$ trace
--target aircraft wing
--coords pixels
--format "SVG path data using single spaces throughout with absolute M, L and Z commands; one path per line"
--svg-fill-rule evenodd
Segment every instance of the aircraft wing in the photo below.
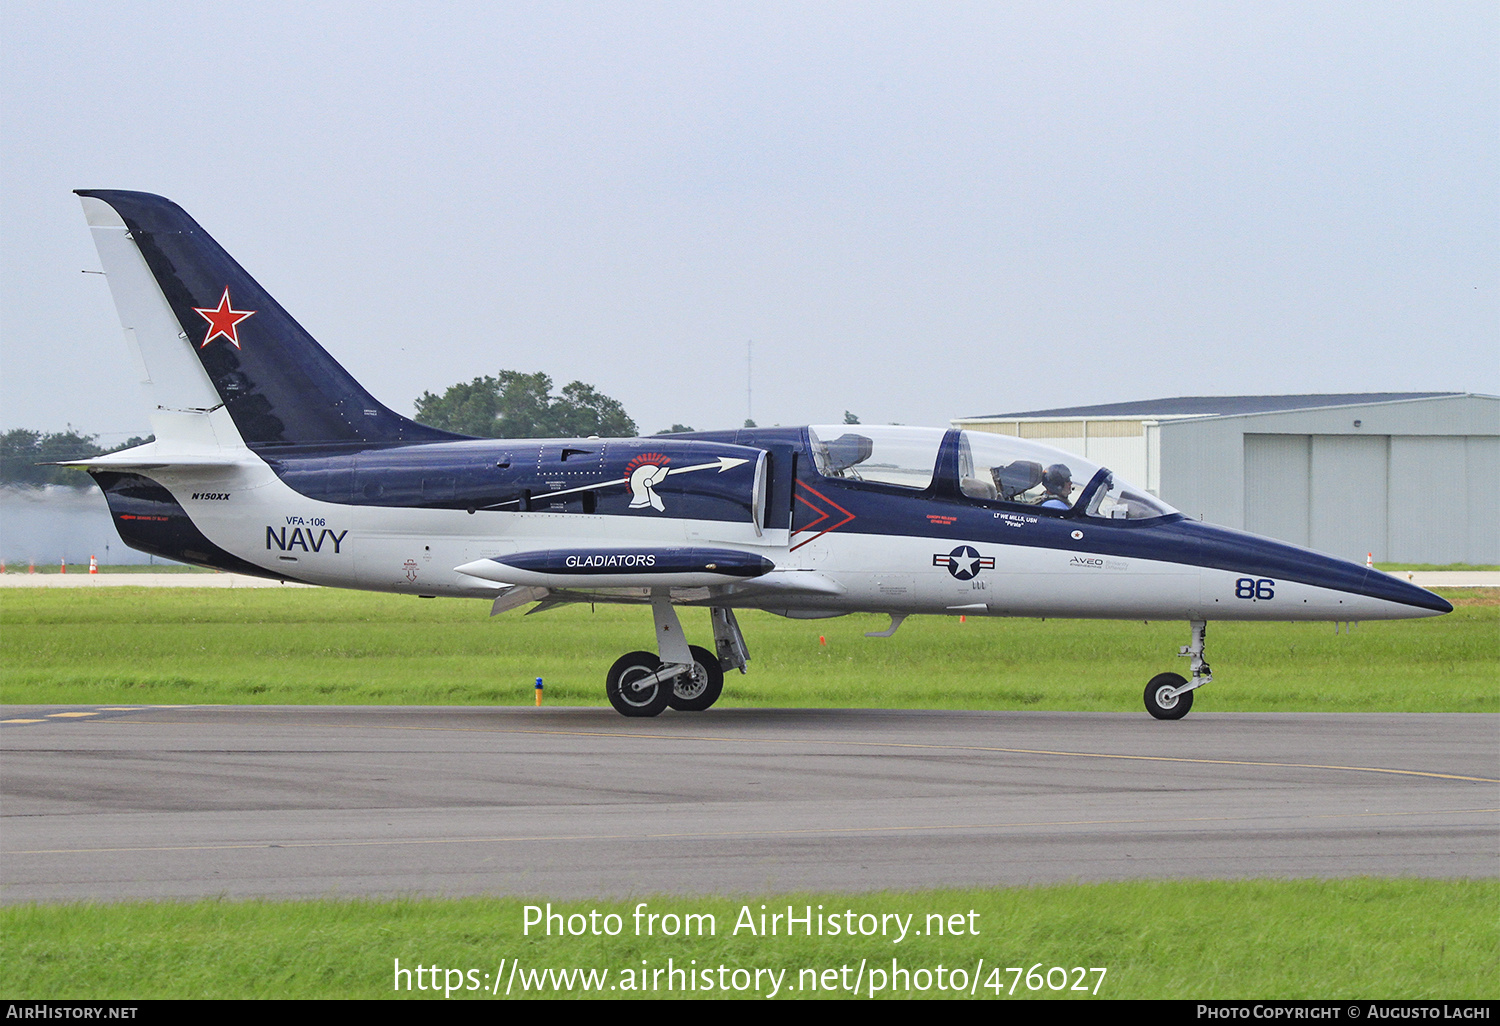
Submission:
M 798 568 L 772 571 L 762 576 L 734 583 L 725 590 L 727 595 L 748 597 L 756 599 L 776 597 L 827 597 L 845 594 L 848 589 L 831 578 L 814 570 Z
M 826 575 L 807 569 L 776 569 L 771 561 L 759 555 L 735 550 L 691 547 L 650 548 L 599 548 L 539 550 L 477 560 L 455 568 L 457 572 L 503 586 L 493 602 L 491 616 L 534 602 L 540 603 L 531 613 L 569 602 L 647 603 L 654 589 L 669 588 L 675 600 L 697 605 L 713 599 L 735 605 L 761 606 L 778 600 L 827 598 L 843 594 L 847 589 Z

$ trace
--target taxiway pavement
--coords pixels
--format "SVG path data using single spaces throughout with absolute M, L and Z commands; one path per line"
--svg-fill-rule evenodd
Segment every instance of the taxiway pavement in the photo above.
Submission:
M 1500 876 L 1500 716 L 1454 714 L 1199 714 L 1164 724 L 1136 714 L 929 711 L 721 710 L 630 721 L 605 708 L 242 707 L 5 707 L 0 713 L 0 899 L 5 902 L 198 896 L 271 897 L 511 894 L 562 898 L 1001 885 L 1141 878 L 1325 877 L 1359 875 Z

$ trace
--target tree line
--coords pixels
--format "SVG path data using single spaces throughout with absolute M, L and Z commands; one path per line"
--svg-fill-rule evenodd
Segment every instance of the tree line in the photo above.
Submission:
M 440 395 L 425 391 L 415 402 L 417 421 L 436 428 L 477 437 L 512 438 L 636 437 L 640 432 L 619 401 L 576 379 L 553 395 L 553 380 L 546 374 L 501 370 L 497 375 L 477 377 L 467 383 L 453 384 Z M 80 433 L 69 426 L 65 432 L 47 433 L 19 428 L 0 434 L 0 484 L 38 487 L 49 484 L 85 486 L 91 482 L 86 473 L 73 469 L 39 464 L 87 458 L 101 454 L 97 435 Z M 152 437 L 134 437 L 111 452 L 152 441 Z M 691 426 L 676 423 L 657 434 L 694 431 Z M 845 423 L 858 423 L 858 418 L 846 410 Z M 755 427 L 754 421 L 746 420 L 744 427 Z
M 475 437 L 518 438 L 559 437 L 633 437 L 639 434 L 636 423 L 628 415 L 621 403 L 582 381 L 572 381 L 554 396 L 552 379 L 546 374 L 503 370 L 494 376 L 484 376 L 450 386 L 440 395 L 425 391 L 415 402 L 417 421 L 433 427 Z M 0 484 L 35 487 L 56 484 L 84 487 L 92 483 L 87 474 L 79 470 L 42 464 L 87 458 L 102 454 L 97 435 L 81 433 L 70 426 L 63 432 L 45 432 L 20 428 L 0 433 Z M 134 437 L 118 448 L 126 448 L 152 440 Z M 693 430 L 678 423 L 671 430 Z
M 73 468 L 38 465 L 93 457 L 105 452 L 128 448 L 151 441 L 151 437 L 134 437 L 115 449 L 105 450 L 99 446 L 97 434 L 81 434 L 69 425 L 66 431 L 49 433 L 20 428 L 0 433 L 0 484 L 15 486 L 40 487 L 51 484 L 85 487 L 92 483 L 87 473 Z
M 517 438 L 560 437 L 634 437 L 640 432 L 619 401 L 578 380 L 570 383 L 554 396 L 552 379 L 546 374 L 503 370 L 494 376 L 485 376 L 451 386 L 440 395 L 425 391 L 416 401 L 416 420 L 429 426 L 476 437 Z M 43 464 L 95 457 L 105 451 L 98 443 L 98 435 L 79 432 L 70 425 L 63 432 L 48 432 L 19 428 L 0 433 L 0 484 L 31 487 L 56 484 L 84 487 L 92 483 L 85 471 Z M 117 449 L 127 448 L 153 440 L 136 436 Z M 691 427 L 674 423 L 672 431 L 692 431 Z
M 637 437 L 640 433 L 635 421 L 629 417 L 621 403 L 578 380 L 563 387 L 560 395 L 553 395 L 553 380 L 544 373 L 529 374 L 504 369 L 495 376 L 485 376 L 449 387 L 441 396 L 427 391 L 415 402 L 417 420 L 426 425 L 471 436 L 503 438 L 574 437 Z M 694 427 L 676 422 L 656 434 L 692 432 Z M 846 410 L 845 423 L 859 423 L 858 418 Z M 745 419 L 744 428 L 756 427 L 754 420 Z
M 502 370 L 495 376 L 485 376 L 451 386 L 441 395 L 425 392 L 415 401 L 416 419 L 426 425 L 471 436 L 505 438 L 563 437 L 633 437 L 639 434 L 637 425 L 627 414 L 622 404 L 587 384 L 576 380 L 563 387 L 560 395 L 553 395 L 553 380 L 546 374 Z

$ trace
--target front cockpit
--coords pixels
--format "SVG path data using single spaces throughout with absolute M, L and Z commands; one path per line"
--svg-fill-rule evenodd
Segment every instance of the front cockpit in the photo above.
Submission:
M 1083 457 L 1017 437 L 962 430 L 958 434 L 959 488 L 966 497 L 994 503 L 1023 505 L 1061 513 L 1081 508 L 1086 516 L 1115 520 L 1150 520 L 1178 513 L 1175 509 L 1150 494 L 1117 478 L 1111 471 Z

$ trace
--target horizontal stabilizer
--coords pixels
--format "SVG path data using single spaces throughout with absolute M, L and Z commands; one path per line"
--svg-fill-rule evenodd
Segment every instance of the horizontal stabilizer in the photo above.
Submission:
M 243 465 L 243 460 L 228 459 L 224 456 L 194 455 L 168 457 L 116 459 L 110 458 L 121 454 L 85 459 L 39 464 L 45 466 L 58 466 L 82 469 L 96 469 L 133 472 L 141 472 L 172 467 L 215 468 L 230 468 Z
M 165 445 L 159 440 L 118 451 L 87 458 L 44 464 L 89 470 L 94 469 L 124 472 L 141 472 L 173 467 L 185 467 L 198 469 L 229 468 L 255 463 L 255 457 L 242 448 L 232 449 L 202 446 L 188 446 L 185 450 L 177 445 Z
M 166 441 L 159 434 L 154 440 L 128 448 L 91 457 L 40 464 L 90 470 L 104 470 L 128 473 L 138 473 L 173 467 L 200 469 L 224 469 L 259 464 L 259 459 L 242 446 L 220 446 L 205 416 L 195 415 L 186 419 L 195 421 L 194 428 Z M 178 426 L 173 423 L 159 426 Z

